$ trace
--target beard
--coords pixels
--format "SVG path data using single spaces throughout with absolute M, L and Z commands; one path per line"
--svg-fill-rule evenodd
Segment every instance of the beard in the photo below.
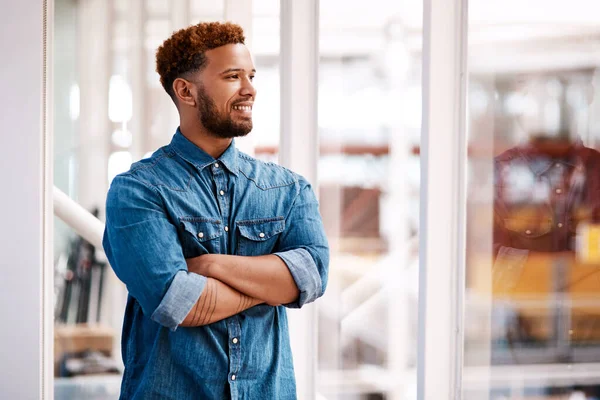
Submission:
M 251 131 L 253 126 L 251 118 L 243 121 L 237 122 L 232 119 L 230 114 L 221 115 L 218 110 L 214 102 L 206 93 L 203 88 L 199 88 L 198 93 L 198 112 L 200 121 L 204 127 L 216 137 L 227 139 L 246 136 Z

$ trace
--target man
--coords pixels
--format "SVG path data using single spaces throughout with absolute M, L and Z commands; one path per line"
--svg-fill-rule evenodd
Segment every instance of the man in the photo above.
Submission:
M 174 102 L 180 115 L 180 126 L 170 143 L 115 178 L 108 193 L 104 245 L 110 263 L 129 291 L 123 330 L 122 349 L 125 368 L 121 392 L 121 399 L 296 399 L 295 382 L 285 307 L 299 308 L 321 296 L 327 284 L 329 253 L 316 198 L 307 180 L 275 164 L 261 162 L 236 150 L 233 138 L 247 135 L 252 130 L 252 109 L 256 94 L 252 81 L 256 72 L 240 26 L 228 23 L 201 23 L 174 33 L 157 51 L 157 69 L 163 86 Z

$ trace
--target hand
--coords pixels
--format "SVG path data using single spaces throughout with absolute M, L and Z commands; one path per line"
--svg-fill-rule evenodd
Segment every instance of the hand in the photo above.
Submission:
M 211 271 L 216 261 L 212 254 L 206 254 L 198 257 L 186 259 L 186 262 L 188 267 L 188 271 L 207 277 L 211 277 Z

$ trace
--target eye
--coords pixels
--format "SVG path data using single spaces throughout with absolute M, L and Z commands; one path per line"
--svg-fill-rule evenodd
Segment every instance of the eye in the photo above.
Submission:
M 228 76 L 228 79 L 238 79 L 239 77 L 239 75 L 237 74 L 233 74 L 235 75 Z
M 255 77 L 256 76 L 252 75 L 248 78 L 252 81 L 253 81 Z

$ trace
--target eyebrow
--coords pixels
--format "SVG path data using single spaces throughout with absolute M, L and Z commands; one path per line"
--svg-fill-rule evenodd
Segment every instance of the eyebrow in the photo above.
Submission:
M 233 72 L 245 72 L 245 70 L 241 68 L 231 68 L 222 72 L 221 75 L 222 75 Z M 256 69 L 252 69 L 252 71 L 250 72 L 256 73 Z

